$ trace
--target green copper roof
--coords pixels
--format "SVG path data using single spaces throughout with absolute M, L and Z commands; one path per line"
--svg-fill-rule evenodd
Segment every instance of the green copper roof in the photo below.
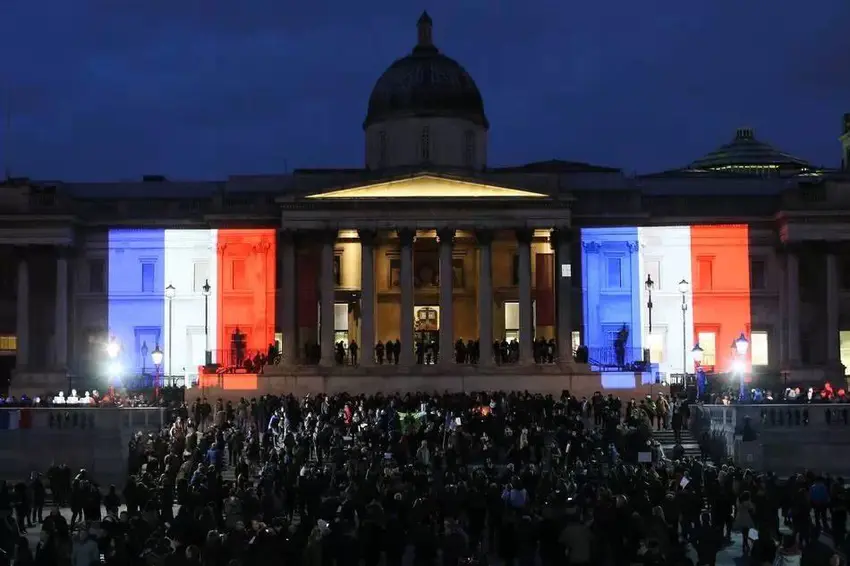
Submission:
M 808 162 L 778 150 L 767 144 L 756 139 L 753 130 L 748 128 L 740 128 L 732 141 L 690 164 L 688 169 L 694 169 L 720 171 L 725 170 L 740 172 L 748 170 L 755 172 L 762 172 L 766 169 L 791 170 L 808 169 L 812 167 Z

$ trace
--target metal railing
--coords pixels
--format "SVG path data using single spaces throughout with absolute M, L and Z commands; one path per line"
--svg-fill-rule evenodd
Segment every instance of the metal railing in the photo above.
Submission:
M 594 371 L 646 371 L 650 368 L 644 362 L 644 352 L 642 348 L 629 347 L 619 350 L 613 346 L 609 347 L 591 347 L 587 347 L 588 353 L 588 363 Z

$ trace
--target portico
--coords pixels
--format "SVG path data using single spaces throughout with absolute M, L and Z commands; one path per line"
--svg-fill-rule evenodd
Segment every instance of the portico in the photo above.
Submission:
M 571 287 L 568 268 L 555 267 L 561 263 L 569 264 L 570 233 L 569 198 L 555 198 L 547 194 L 428 174 L 311 194 L 301 198 L 281 198 L 282 226 L 280 262 L 280 340 L 285 367 L 317 361 L 322 366 L 336 366 L 336 343 L 359 344 L 359 365 L 369 368 L 382 360 L 375 348 L 397 340 L 401 345 L 397 366 L 408 367 L 423 363 L 424 355 L 417 354 L 417 348 L 433 348 L 435 362 L 442 367 L 455 365 L 455 342 L 474 342 L 480 350 L 480 366 L 494 365 L 493 341 L 517 339 L 520 365 L 533 363 L 532 342 L 536 336 L 555 340 L 570 353 L 563 361 L 571 360 L 572 344 Z M 312 344 L 318 344 L 318 360 L 306 355 Z

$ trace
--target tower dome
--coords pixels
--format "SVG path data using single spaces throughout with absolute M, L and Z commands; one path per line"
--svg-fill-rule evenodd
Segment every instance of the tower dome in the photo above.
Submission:
M 465 119 L 486 128 L 489 126 L 485 113 L 481 95 L 474 81 L 467 71 L 456 61 L 442 54 L 432 42 L 432 20 L 426 11 L 417 22 L 418 42 L 410 54 L 395 61 L 376 82 L 370 97 L 364 128 L 374 124 L 398 118 L 439 116 Z
M 487 133 L 489 126 L 480 92 L 471 76 L 459 63 L 441 53 L 434 44 L 432 37 L 432 19 L 424 12 L 417 22 L 417 42 L 411 53 L 393 63 L 379 78 L 372 91 L 364 124 L 366 147 L 366 166 L 370 169 L 385 169 L 403 167 L 427 167 L 434 166 L 446 168 L 481 169 L 486 167 Z

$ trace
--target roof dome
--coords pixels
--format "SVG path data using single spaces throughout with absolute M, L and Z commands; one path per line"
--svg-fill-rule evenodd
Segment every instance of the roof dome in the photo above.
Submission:
M 432 42 L 432 19 L 424 12 L 417 23 L 418 41 L 411 54 L 395 61 L 378 80 L 370 96 L 367 116 L 363 128 L 391 119 L 418 116 L 437 116 L 461 118 L 488 128 L 489 124 L 486 118 L 481 95 L 473 79 L 460 64 L 439 52 Z
M 804 160 L 778 150 L 766 143 L 760 141 L 755 138 L 753 130 L 748 128 L 739 128 L 733 140 L 690 164 L 689 169 L 697 169 L 721 171 L 742 172 L 747 171 L 758 172 L 766 170 L 795 170 L 808 169 L 812 167 L 809 163 Z

